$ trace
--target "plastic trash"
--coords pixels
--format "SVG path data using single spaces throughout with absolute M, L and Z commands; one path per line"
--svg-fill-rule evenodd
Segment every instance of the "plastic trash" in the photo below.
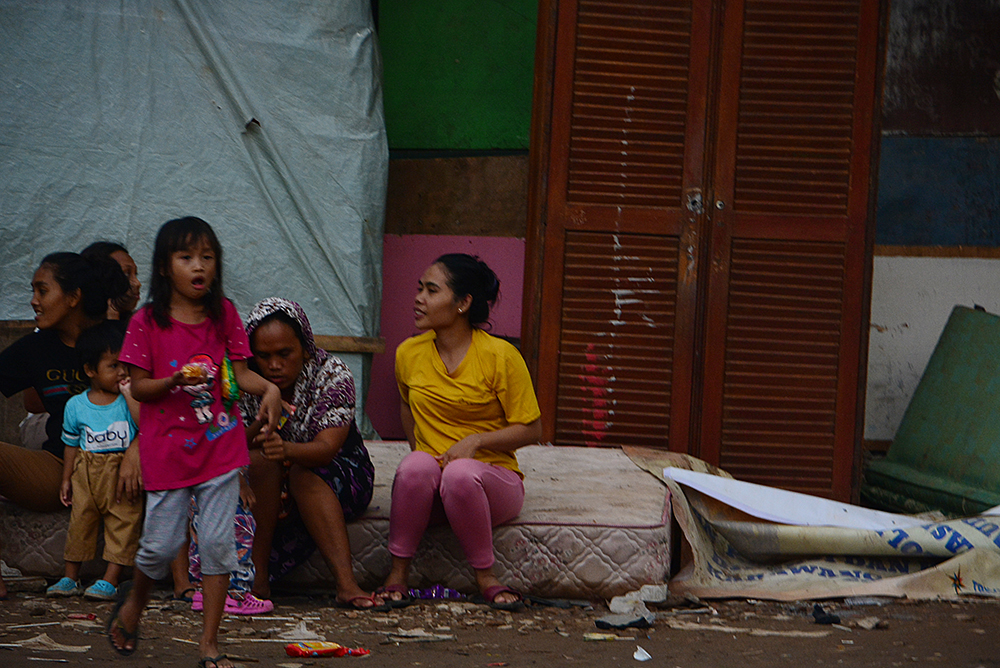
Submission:
M 416 599 L 427 600 L 434 600 L 446 599 L 459 600 L 466 597 L 458 591 L 438 585 L 425 589 L 409 589 L 409 595 Z
M 613 614 L 604 616 L 594 621 L 597 628 L 605 630 L 610 629 L 618 629 L 635 628 L 642 629 L 651 627 L 656 618 L 655 614 L 649 613 L 645 615 Z
M 370 654 L 370 650 L 359 648 L 349 648 L 333 642 L 299 642 L 285 645 L 286 654 L 291 657 L 319 657 L 332 656 L 336 657 L 349 656 L 365 656 Z
M 835 614 L 829 613 L 823 609 L 823 607 L 818 604 L 814 604 L 812 615 L 814 618 L 817 624 L 827 625 L 840 624 L 840 617 Z
M 637 646 L 635 651 L 633 655 L 633 658 L 638 661 L 647 661 L 652 658 L 650 654 L 640 646 Z

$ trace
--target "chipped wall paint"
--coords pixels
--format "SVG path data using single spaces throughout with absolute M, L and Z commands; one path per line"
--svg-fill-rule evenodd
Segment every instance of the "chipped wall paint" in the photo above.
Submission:
M 874 261 L 866 405 L 865 438 L 871 440 L 892 440 L 953 307 L 957 305 L 984 307 L 988 312 L 1000 314 L 1000 260 L 972 258 L 914 257 L 877 257 Z

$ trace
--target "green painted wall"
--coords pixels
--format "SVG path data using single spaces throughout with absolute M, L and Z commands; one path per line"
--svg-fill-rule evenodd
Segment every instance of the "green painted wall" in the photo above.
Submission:
M 537 5 L 537 0 L 378 0 L 379 35 L 384 71 L 384 106 L 390 149 L 464 150 L 527 149 L 529 143 Z

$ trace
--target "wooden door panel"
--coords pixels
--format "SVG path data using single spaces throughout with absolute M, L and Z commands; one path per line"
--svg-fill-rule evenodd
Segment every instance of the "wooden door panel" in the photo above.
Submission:
M 664 235 L 639 235 L 569 231 L 566 236 L 561 319 L 561 338 L 558 371 L 559 400 L 556 411 L 555 441 L 561 445 L 614 445 L 629 444 L 663 447 L 669 438 L 677 284 L 677 238 Z
M 720 433 L 719 466 L 744 480 L 811 493 L 831 489 L 835 439 L 844 281 L 842 244 L 734 239 L 732 246 L 729 279 L 729 308 L 726 322 Z M 788 466 L 789 459 L 810 460 L 815 466 Z
M 877 4 L 859 0 L 747 0 L 726 2 L 723 36 L 713 193 L 718 205 L 712 209 L 711 270 L 708 280 L 705 338 L 706 357 L 700 451 L 704 458 L 748 481 L 849 500 L 857 437 L 858 376 L 863 354 L 868 249 L 866 239 L 870 166 L 871 117 L 875 82 L 874 55 L 877 36 Z
M 696 301 L 699 195 L 703 172 L 710 5 L 676 0 L 570 0 L 559 2 L 554 54 L 551 122 L 549 126 L 546 206 L 536 382 L 548 440 L 567 445 L 646 445 L 687 449 Z

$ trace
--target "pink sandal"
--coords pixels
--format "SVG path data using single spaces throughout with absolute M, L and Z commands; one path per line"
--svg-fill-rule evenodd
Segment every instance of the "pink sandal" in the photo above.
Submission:
M 228 614 L 247 615 L 259 615 L 268 613 L 274 610 L 274 605 L 272 601 L 259 599 L 251 593 L 247 593 L 243 600 L 235 599 L 227 595 L 224 610 Z M 203 611 L 203 593 L 199 591 L 192 596 L 192 611 Z
M 242 601 L 237 600 L 227 596 L 225 608 L 225 612 L 232 614 L 243 615 L 259 615 L 268 613 L 274 610 L 274 605 L 272 601 L 260 599 L 251 593 L 247 593 Z

